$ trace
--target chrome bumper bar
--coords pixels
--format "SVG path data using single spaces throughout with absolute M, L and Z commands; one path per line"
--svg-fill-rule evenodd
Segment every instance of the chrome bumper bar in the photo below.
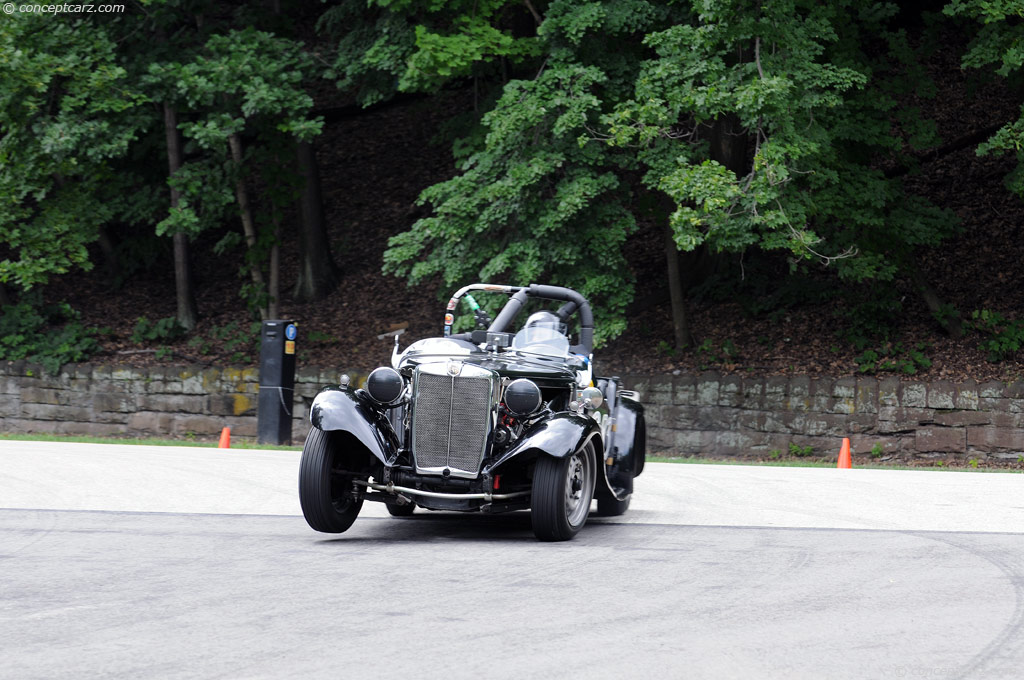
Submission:
M 384 484 L 364 482 L 360 480 L 354 480 L 353 483 L 375 490 L 391 493 L 399 493 L 409 495 L 417 495 L 434 498 L 451 499 L 480 499 L 490 502 L 496 500 L 505 500 L 530 495 L 529 491 L 516 492 L 507 494 L 477 493 L 447 493 L 427 491 L 391 484 Z

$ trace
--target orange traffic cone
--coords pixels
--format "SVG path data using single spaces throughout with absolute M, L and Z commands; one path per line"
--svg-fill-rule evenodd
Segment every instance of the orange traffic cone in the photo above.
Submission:
M 219 448 L 230 448 L 230 427 L 223 427 L 219 442 Z
M 849 438 L 843 438 L 842 444 L 838 460 L 837 468 L 846 469 L 852 468 L 851 452 L 850 447 L 850 442 Z

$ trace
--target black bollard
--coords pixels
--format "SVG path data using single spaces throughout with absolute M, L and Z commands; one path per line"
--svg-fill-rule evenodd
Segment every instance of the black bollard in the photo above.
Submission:
M 259 380 L 258 419 L 257 426 L 258 442 L 262 444 L 291 445 L 292 416 L 294 393 L 297 326 L 290 320 L 267 320 L 262 323 Z

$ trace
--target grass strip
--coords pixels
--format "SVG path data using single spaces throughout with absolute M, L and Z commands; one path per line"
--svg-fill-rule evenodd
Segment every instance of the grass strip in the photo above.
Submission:
M 135 438 L 127 437 L 111 437 L 45 434 L 0 433 L 0 441 L 33 441 L 122 445 L 169 446 L 179 446 L 209 448 L 218 448 L 218 440 L 204 441 L 189 439 Z M 270 445 L 238 440 L 233 440 L 230 448 L 243 449 L 291 450 L 301 450 L 301 445 L 285 446 Z
M 795 459 L 772 460 L 714 459 L 696 456 L 677 457 L 667 456 L 647 456 L 647 462 L 659 462 L 681 464 L 720 465 L 734 465 L 788 467 L 836 468 L 836 461 Z M 1010 473 L 1022 474 L 1024 470 L 1005 467 L 985 467 L 981 465 L 974 467 L 966 463 L 955 465 L 944 464 L 920 465 L 911 465 L 876 463 L 859 464 L 854 462 L 853 469 L 944 471 L 967 472 Z

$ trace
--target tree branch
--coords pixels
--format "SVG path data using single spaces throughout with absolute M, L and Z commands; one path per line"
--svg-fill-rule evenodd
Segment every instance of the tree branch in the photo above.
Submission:
M 764 80 L 765 78 L 760 59 L 760 38 L 756 36 L 755 41 L 755 61 L 759 75 L 761 80 Z
M 927 151 L 915 156 L 915 159 L 921 162 L 932 162 L 963 149 L 980 143 L 986 140 L 1007 124 L 1003 122 L 977 130 L 944 145 Z M 908 174 L 912 168 L 906 165 L 885 170 L 884 175 L 888 180 Z
M 526 6 L 532 15 L 538 27 L 542 22 L 542 18 L 530 0 L 523 0 Z

